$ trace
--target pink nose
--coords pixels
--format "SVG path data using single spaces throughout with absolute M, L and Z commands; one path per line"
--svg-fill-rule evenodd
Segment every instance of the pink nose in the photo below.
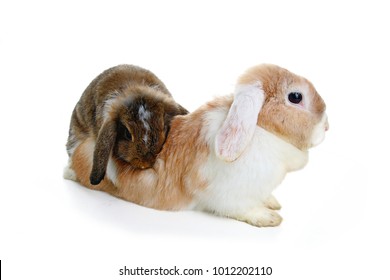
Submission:
M 329 129 L 329 124 L 327 120 L 325 126 L 325 131 L 328 131 Z

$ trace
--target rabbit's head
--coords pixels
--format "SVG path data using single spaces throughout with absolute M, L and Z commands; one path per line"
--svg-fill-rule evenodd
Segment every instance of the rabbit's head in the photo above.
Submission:
M 217 135 L 215 142 L 216 153 L 221 158 L 227 161 L 233 161 L 239 157 L 253 136 L 256 126 L 259 126 L 272 133 L 301 150 L 306 150 L 322 142 L 329 127 L 325 103 L 312 84 L 306 79 L 275 65 L 263 64 L 252 68 L 239 78 L 235 92 L 234 100 L 227 117 Z
M 107 102 L 104 111 L 104 116 L 105 120 L 99 132 L 96 143 L 93 161 L 93 166 L 90 179 L 92 184 L 98 184 L 104 178 L 110 154 L 116 159 L 123 161 L 136 169 L 145 169 L 153 166 L 157 155 L 161 150 L 166 138 L 169 128 L 171 119 L 176 115 L 188 113 L 185 109 L 179 105 L 170 97 L 157 97 L 153 91 L 149 93 L 147 87 L 140 92 L 133 92 L 131 96 L 121 97 L 117 97 Z

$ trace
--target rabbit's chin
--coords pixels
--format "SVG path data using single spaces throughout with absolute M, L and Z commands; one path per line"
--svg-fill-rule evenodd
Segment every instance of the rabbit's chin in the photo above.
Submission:
M 313 132 L 311 138 L 311 147 L 314 147 L 322 143 L 325 138 L 325 134 L 328 129 L 329 129 L 328 118 L 326 113 L 324 113 L 322 118 L 318 124 L 314 127 Z

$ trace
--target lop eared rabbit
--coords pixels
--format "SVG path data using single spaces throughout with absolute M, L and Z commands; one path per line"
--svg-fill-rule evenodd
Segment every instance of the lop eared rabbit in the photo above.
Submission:
M 159 152 L 164 144 L 171 120 L 175 115 L 189 113 L 185 109 L 175 102 L 163 82 L 148 70 L 132 65 L 118 65 L 105 71 L 95 78 L 85 90 L 74 110 L 72 115 L 67 146 L 67 150 L 71 160 L 74 151 L 80 144 L 89 139 L 93 139 L 96 143 L 93 156 L 93 164 L 90 176 L 90 183 L 97 186 L 104 178 L 107 168 L 115 168 L 109 157 L 125 164 L 129 167 L 137 169 L 143 169 L 152 167 Z
M 93 158 L 96 141 L 94 137 L 88 137 L 75 148 L 68 168 L 75 174 L 75 179 L 88 188 L 104 191 L 126 200 L 152 208 L 170 210 L 193 209 L 205 211 L 243 221 L 255 226 L 277 226 L 283 220 L 276 210 L 280 209 L 280 205 L 272 195 L 272 191 L 281 183 L 286 173 L 303 168 L 308 160 L 308 149 L 319 144 L 324 139 L 328 124 L 324 101 L 309 81 L 275 65 L 263 64 L 250 69 L 239 78 L 234 94 L 214 99 L 188 115 L 177 116 L 172 120 L 171 128 L 165 143 L 152 168 L 144 170 L 134 170 L 115 157 L 111 157 L 112 168 L 108 169 L 106 178 L 97 187 L 90 184 L 89 175 L 93 165 Z

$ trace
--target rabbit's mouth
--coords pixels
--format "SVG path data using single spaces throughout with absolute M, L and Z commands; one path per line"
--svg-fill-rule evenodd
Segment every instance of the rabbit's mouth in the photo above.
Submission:
M 325 138 L 325 134 L 329 129 L 329 125 L 328 118 L 326 113 L 324 113 L 323 116 L 318 124 L 314 127 L 313 132 L 311 138 L 311 147 L 314 147 L 322 143 Z

